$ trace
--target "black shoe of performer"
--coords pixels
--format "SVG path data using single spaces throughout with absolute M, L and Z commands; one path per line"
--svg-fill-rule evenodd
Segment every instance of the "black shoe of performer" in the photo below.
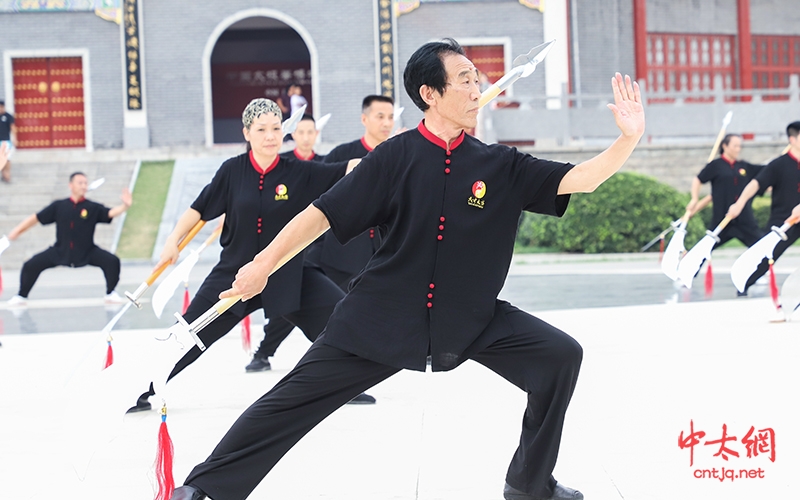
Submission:
M 553 495 L 549 497 L 539 497 L 531 495 L 516 489 L 506 483 L 504 487 L 503 495 L 505 500 L 583 500 L 584 496 L 581 492 L 564 486 L 559 483 L 557 483 L 554 489 Z
M 351 400 L 346 404 L 375 404 L 377 399 L 365 393 L 362 393 Z
M 203 492 L 196 488 L 188 485 L 184 485 L 174 490 L 170 500 L 202 500 L 208 498 Z
M 136 404 L 127 410 L 126 414 L 148 411 L 152 409 L 152 404 L 148 401 L 149 395 L 148 393 L 144 393 L 137 399 Z
M 151 383 L 147 392 L 141 394 L 138 398 L 135 405 L 126 411 L 127 414 L 131 413 L 135 413 L 144 411 L 148 411 L 152 409 L 151 403 L 148 401 L 149 397 L 155 395 L 153 384 Z
M 271 364 L 267 358 L 258 358 L 254 357 L 252 361 L 245 367 L 246 372 L 258 372 L 271 370 Z

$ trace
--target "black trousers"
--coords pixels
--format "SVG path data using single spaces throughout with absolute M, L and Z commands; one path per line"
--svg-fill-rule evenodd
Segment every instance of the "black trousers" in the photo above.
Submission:
M 35 255 L 25 262 L 21 270 L 19 296 L 27 297 L 42 271 L 61 265 L 57 249 L 52 247 Z M 120 259 L 113 254 L 98 247 L 95 247 L 89 251 L 87 264 L 93 266 L 100 267 L 104 274 L 106 285 L 106 295 L 114 290 L 119 281 L 120 273 Z
M 773 252 L 773 261 L 777 261 L 784 251 L 788 248 L 800 238 L 800 226 L 795 225 L 786 230 L 787 240 L 785 241 L 781 240 L 776 246 Z M 745 292 L 760 278 L 769 270 L 769 262 L 767 258 L 764 258 L 755 271 L 750 277 L 746 283 L 745 288 Z
M 766 232 L 761 230 L 755 225 L 743 225 L 737 224 L 733 221 L 721 231 L 719 235 L 720 241 L 714 245 L 714 249 L 732 239 L 736 238 L 748 247 L 750 247 L 764 236 Z
M 301 288 L 300 309 L 279 317 L 292 327 L 296 326 L 302 329 L 307 338 L 313 342 L 323 330 L 337 302 L 344 297 L 344 293 L 318 269 L 304 267 Z M 226 334 L 246 316 L 262 307 L 261 300 L 257 297 L 247 302 L 244 315 L 238 315 L 228 310 L 197 334 L 207 348 Z M 196 296 L 187 309 L 184 318 L 189 324 L 209 309 L 216 301 L 211 301 L 202 297 Z M 203 351 L 194 345 L 178 362 L 167 379 L 171 379 L 200 357 Z
M 200 489 L 214 500 L 241 500 L 247 498 L 269 471 L 301 438 L 325 418 L 354 397 L 396 373 L 399 369 L 362 358 L 325 344 L 323 334 L 296 365 L 276 386 L 245 410 L 206 460 L 192 470 L 185 483 Z M 498 302 L 495 317 L 487 328 L 502 328 L 507 336 L 469 354 L 469 358 L 487 367 L 527 393 L 528 397 L 519 445 L 509 466 L 506 481 L 515 488 L 543 498 L 551 496 L 556 482 L 552 475 L 558 453 L 565 413 L 574 390 L 582 358 L 582 349 L 576 341 L 556 328 L 504 302 Z
M 264 336 L 253 357 L 259 359 L 266 359 L 275 355 L 275 353 L 280 344 L 288 337 L 296 325 L 282 317 L 270 317 L 268 322 L 264 327 Z M 334 269 L 322 268 L 325 275 L 328 276 L 346 294 L 349 283 L 354 276 Z

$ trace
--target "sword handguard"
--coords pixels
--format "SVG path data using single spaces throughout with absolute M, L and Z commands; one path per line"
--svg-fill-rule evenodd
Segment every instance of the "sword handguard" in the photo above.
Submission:
M 776 226 L 771 226 L 771 231 L 778 235 L 783 241 L 787 241 L 788 237 L 785 231 L 785 230 L 789 228 L 791 226 L 788 224 L 784 224 L 784 225 L 780 227 Z
M 183 326 L 190 335 L 197 346 L 201 351 L 201 352 L 206 350 L 206 347 L 204 343 L 198 336 L 195 329 L 195 327 L 191 326 L 197 324 L 200 319 L 207 315 L 207 313 L 202 316 L 193 322 L 190 326 L 180 314 L 176 312 L 174 315 L 179 324 Z M 215 319 L 217 316 L 213 317 L 201 327 L 197 331 Z
M 707 230 L 706 233 L 709 236 L 713 238 L 716 242 L 716 243 L 720 243 L 721 239 L 719 237 L 717 232 L 715 231 Z
M 139 309 L 143 308 L 139 300 L 142 296 L 149 286 L 146 282 L 142 282 L 139 286 L 132 294 L 126 291 L 124 295 Z

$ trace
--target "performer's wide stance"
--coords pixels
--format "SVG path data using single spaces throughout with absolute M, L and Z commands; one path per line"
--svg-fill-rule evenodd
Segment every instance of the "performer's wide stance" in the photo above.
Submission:
M 582 493 L 557 483 L 553 476 L 565 414 L 575 386 L 582 358 L 581 346 L 565 333 L 497 298 L 511 261 L 518 218 L 522 210 L 561 216 L 573 192 L 590 192 L 618 170 L 631 153 L 644 131 L 644 114 L 637 84 L 617 74 L 613 80 L 615 103 L 609 105 L 622 134 L 606 151 L 579 165 L 537 159 L 509 147 L 485 144 L 463 132 L 476 126 L 480 93 L 477 70 L 454 40 L 427 43 L 413 54 L 403 74 L 406 91 L 425 116 L 417 129 L 398 135 L 375 148 L 356 169 L 292 220 L 267 247 L 239 271 L 231 289 L 220 297 L 243 295 L 245 300 L 259 295 L 279 259 L 308 244 L 328 226 L 342 243 L 377 225 L 385 229 L 382 245 L 335 309 L 323 333 L 288 375 L 243 413 L 206 460 L 191 471 L 184 486 L 175 490 L 172 500 L 191 499 L 237 500 L 246 498 L 285 453 L 318 423 L 358 394 L 403 369 L 425 370 L 429 354 L 433 371 L 451 370 L 470 358 L 491 369 L 528 394 L 520 441 L 506 476 L 505 499 L 583 499 Z

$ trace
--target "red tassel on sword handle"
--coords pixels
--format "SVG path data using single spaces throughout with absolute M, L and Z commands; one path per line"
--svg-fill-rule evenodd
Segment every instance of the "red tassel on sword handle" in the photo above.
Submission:
M 665 240 L 663 236 L 660 240 L 659 251 L 659 263 L 662 261 L 665 248 Z
M 112 365 L 114 360 L 112 344 L 111 343 L 113 339 L 112 339 L 110 335 L 107 340 L 107 350 L 105 364 L 103 369 L 105 369 Z
M 705 281 L 705 297 L 707 298 L 712 296 L 713 292 L 713 288 L 714 282 L 712 266 L 711 261 L 709 260 L 706 272 Z
M 769 259 L 769 274 L 770 294 L 776 309 L 780 310 L 781 306 L 780 307 L 779 294 L 776 279 L 773 266 L 774 262 L 774 259 Z
M 157 455 L 155 465 L 156 478 L 158 485 L 158 489 L 155 500 L 169 500 L 175 488 L 175 484 L 173 474 L 173 464 L 174 452 L 173 443 L 169 434 L 166 422 L 167 412 L 166 404 L 163 404 L 161 411 L 161 422 L 158 435 L 158 440 Z
M 250 352 L 251 348 L 251 326 L 250 315 L 243 317 L 242 324 L 242 336 L 243 348 L 246 352 Z
M 190 298 L 188 288 L 188 282 L 185 282 L 185 287 L 183 299 L 182 311 L 182 315 L 185 315 L 190 303 Z

